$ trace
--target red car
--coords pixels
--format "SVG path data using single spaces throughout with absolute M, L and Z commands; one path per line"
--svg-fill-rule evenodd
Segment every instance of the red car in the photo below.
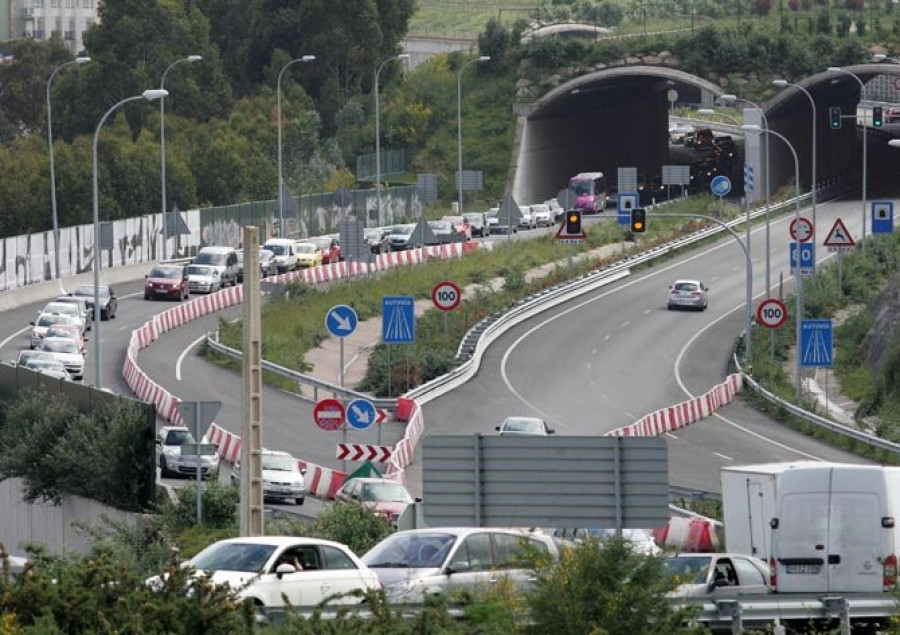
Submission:
M 413 500 L 403 484 L 389 479 L 381 478 L 368 478 L 360 477 L 351 479 L 339 490 L 336 496 L 337 500 L 348 502 L 352 501 L 360 503 L 377 515 L 391 522 L 395 522 Z
M 341 260 L 341 247 L 338 239 L 334 237 L 313 237 L 303 241 L 315 244 L 317 249 L 322 252 L 322 264 L 336 263 Z
M 182 300 L 189 298 L 189 285 L 187 267 L 180 265 L 156 265 L 145 278 L 144 299 L 149 300 L 158 298 Z
M 465 241 L 471 240 L 472 236 L 472 227 L 468 219 L 463 216 L 446 215 L 441 218 L 441 220 L 451 222 L 456 232 L 462 236 Z

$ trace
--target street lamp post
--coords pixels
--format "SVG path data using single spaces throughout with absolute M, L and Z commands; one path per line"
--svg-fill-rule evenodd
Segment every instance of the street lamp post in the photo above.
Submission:
M 461 111 L 461 87 L 462 75 L 465 68 L 471 64 L 491 60 L 490 56 L 479 56 L 481 57 L 471 59 L 461 66 L 458 72 L 457 93 L 457 131 L 458 153 L 458 198 L 459 214 L 463 215 L 463 201 L 462 156 L 462 134 Z
M 411 56 L 407 54 L 399 54 L 388 58 L 382 61 L 376 68 L 374 75 L 375 107 L 376 139 L 375 138 L 376 179 L 376 200 L 379 225 L 381 222 L 381 211 L 382 207 L 381 190 L 381 166 L 380 143 L 380 102 L 379 81 L 380 73 L 383 67 L 390 62 L 396 60 L 407 59 Z
M 800 348 L 801 340 L 801 328 L 803 293 L 803 277 L 799 270 L 800 266 L 799 257 L 799 245 L 798 248 L 798 272 L 796 276 L 797 281 L 795 327 L 796 346 L 795 363 L 795 403 L 800 404 L 801 388 L 801 362 L 802 356 Z M 799 159 L 796 150 L 786 137 L 777 132 L 767 128 L 763 129 L 754 124 L 740 126 L 744 130 L 758 134 L 764 132 L 780 139 L 787 145 L 793 157 L 795 173 L 795 222 L 799 227 L 800 213 Z
M 47 126 L 49 149 L 49 162 L 51 193 L 51 206 L 54 243 L 55 269 L 55 277 L 60 279 L 60 263 L 59 226 L 57 208 L 53 143 L 52 128 L 51 85 L 56 73 L 71 65 L 81 65 L 91 61 L 91 57 L 78 57 L 56 67 L 48 78 L 46 86 Z
M 865 238 L 866 236 L 866 214 L 867 192 L 867 131 L 868 127 L 864 118 L 863 125 L 862 175 L 862 237 L 861 241 L 864 252 L 866 248 Z M 828 67 L 827 70 L 833 72 L 843 73 L 855 79 L 858 83 L 860 87 L 860 103 L 864 100 L 865 92 L 865 83 L 855 73 L 839 67 Z M 857 116 L 854 113 L 854 122 Z
M 162 253 L 163 259 L 168 259 L 167 241 L 168 240 L 166 182 L 166 157 L 165 134 L 165 99 L 160 99 L 160 129 L 161 151 L 161 207 L 162 231 L 163 240 L 162 243 Z M 166 68 L 161 77 L 160 90 L 165 90 L 165 82 L 167 74 L 176 66 L 182 63 L 193 63 L 202 60 L 202 56 L 198 55 L 190 55 L 172 63 Z
M 282 121 L 281 88 L 282 76 L 289 67 L 296 63 L 304 63 L 314 61 L 316 58 L 312 55 L 305 55 L 299 58 L 296 58 L 286 63 L 280 70 L 277 80 L 277 151 L 278 173 L 278 192 L 279 220 L 279 237 L 284 238 L 286 234 L 285 230 L 284 209 L 283 165 L 282 154 Z
M 145 90 L 142 94 L 124 99 L 113 105 L 101 118 L 94 133 L 92 147 L 92 190 L 94 257 L 93 268 L 94 297 L 93 314 L 93 328 L 95 367 L 95 384 L 96 388 L 102 388 L 102 365 L 100 325 L 101 321 L 100 298 L 99 293 L 101 261 L 98 186 L 98 143 L 99 135 L 103 125 L 112 113 L 124 104 L 142 99 L 149 101 L 163 98 L 169 94 L 166 90 L 158 89 Z

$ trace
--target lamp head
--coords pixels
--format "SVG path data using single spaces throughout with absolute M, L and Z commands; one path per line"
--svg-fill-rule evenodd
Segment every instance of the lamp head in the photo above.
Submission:
M 790 85 L 790 84 L 791 83 L 786 80 L 782 79 L 777 79 L 773 81 L 773 85 L 780 87 L 786 87 Z
M 491 60 L 491 56 L 480 56 L 478 59 L 479 62 L 487 61 Z
M 300 58 L 301 62 L 309 62 L 317 60 L 315 55 L 305 55 Z
M 696 111 L 698 114 L 707 115 L 712 115 L 716 114 L 716 111 L 712 109 L 706 108 L 701 108 Z
M 900 148 L 900 139 L 891 139 L 888 143 L 889 146 L 895 148 Z
M 724 94 L 719 97 L 721 102 L 726 103 L 730 103 L 734 102 L 738 100 L 737 96 L 733 94 Z
M 81 65 L 87 63 L 91 61 L 91 57 L 76 57 L 74 61 L 76 65 Z
M 400 54 L 396 56 L 396 59 L 400 60 L 409 59 L 411 55 L 403 53 L 405 54 Z
M 186 61 L 191 63 L 200 61 L 203 59 L 202 56 L 198 55 L 189 55 L 186 59 Z
M 168 96 L 169 92 L 164 89 L 151 89 L 143 91 L 142 95 L 143 98 L 149 101 L 157 100 Z
M 833 66 L 831 66 L 826 69 L 829 72 L 841 72 L 843 69 L 839 67 Z
M 877 54 L 872 55 L 872 62 L 878 63 L 884 61 L 888 57 L 884 54 L 879 54 L 881 53 Z
M 758 133 L 763 132 L 759 125 L 755 124 L 744 124 L 740 126 L 740 129 L 749 132 L 753 132 Z

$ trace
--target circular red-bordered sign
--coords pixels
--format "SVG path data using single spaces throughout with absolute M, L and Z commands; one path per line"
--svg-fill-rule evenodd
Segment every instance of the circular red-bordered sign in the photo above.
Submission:
M 790 222 L 790 234 L 793 239 L 803 243 L 807 242 L 813 238 L 814 228 L 811 221 L 805 218 L 795 219 Z
M 782 301 L 772 298 L 764 301 L 759 304 L 756 314 L 758 323 L 767 328 L 777 328 L 783 325 L 787 319 L 788 315 L 787 307 Z
M 329 398 L 318 401 L 314 408 L 313 415 L 316 425 L 323 430 L 330 431 L 339 430 L 344 423 L 346 412 L 343 404 L 338 399 Z
M 432 300 L 436 308 L 445 311 L 450 311 L 456 308 L 461 302 L 461 290 L 459 286 L 452 282 L 448 281 L 444 281 L 436 284 L 432 291 Z

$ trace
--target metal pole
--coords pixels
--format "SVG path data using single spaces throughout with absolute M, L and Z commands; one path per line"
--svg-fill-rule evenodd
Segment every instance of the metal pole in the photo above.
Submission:
M 752 365 L 752 315 L 753 281 L 751 268 L 748 262 L 746 285 L 747 285 L 746 318 L 747 333 L 746 334 L 746 359 L 748 364 Z M 751 252 L 751 222 L 749 201 L 745 198 L 746 228 L 745 242 L 746 242 L 747 251 Z
M 463 215 L 463 194 L 462 171 L 462 135 L 461 112 L 461 87 L 462 75 L 466 67 L 473 63 L 490 60 L 490 56 L 479 56 L 481 57 L 471 59 L 460 67 L 457 78 L 457 129 L 458 161 L 458 200 L 459 214 Z
M 161 151 L 161 213 L 163 242 L 162 243 L 162 256 L 164 260 L 168 259 L 168 251 L 167 247 L 168 235 L 167 216 L 166 173 L 165 118 L 165 99 L 160 99 L 160 129 Z M 164 90 L 166 77 L 170 70 L 179 64 L 189 62 L 191 63 L 202 60 L 202 56 L 196 55 L 190 55 L 190 56 L 177 60 L 169 65 L 165 70 L 161 77 L 160 89 Z
M 101 118 L 94 133 L 92 145 L 92 197 L 94 254 L 93 271 L 94 295 L 93 315 L 95 370 L 95 387 L 102 388 L 102 352 L 100 328 L 101 318 L 101 310 L 99 290 L 100 284 L 100 271 L 102 264 L 100 244 L 99 200 L 98 195 L 98 143 L 99 135 L 104 123 L 114 111 L 126 103 L 142 99 L 150 100 L 159 99 L 167 95 L 165 90 L 146 90 L 142 94 L 124 99 L 113 105 Z
M 60 248 L 59 225 L 57 207 L 54 154 L 53 144 L 52 125 L 51 88 L 53 79 L 59 71 L 71 65 L 80 65 L 90 61 L 91 57 L 79 57 L 74 60 L 61 64 L 53 70 L 47 81 L 46 88 L 47 126 L 49 149 L 49 162 L 51 193 L 51 207 L 54 242 L 55 277 L 60 279 Z
M 309 55 L 305 55 L 301 57 L 293 59 L 285 64 L 280 71 L 277 80 L 277 151 L 278 173 L 278 194 L 279 216 L 279 237 L 286 238 L 284 214 L 284 199 L 283 172 L 282 145 L 282 117 L 281 94 L 281 85 L 282 77 L 285 72 L 291 65 L 301 62 L 307 62 L 315 60 L 315 56 Z
M 409 58 L 409 54 L 399 54 L 401 55 L 392 56 L 382 61 L 376 68 L 374 82 L 375 99 L 376 149 L 376 196 L 378 216 L 378 225 L 382 224 L 381 168 L 380 139 L 380 102 L 379 79 L 382 68 L 389 62 L 396 60 Z
M 195 444 L 196 456 L 195 470 L 196 476 L 196 522 L 198 526 L 202 523 L 202 491 L 201 448 L 202 435 L 200 431 L 200 419 L 201 403 L 198 401 L 194 401 L 194 426 L 193 432 Z
M 862 185 L 862 238 L 861 240 L 863 252 L 866 250 L 866 213 L 867 191 L 867 133 L 868 125 L 864 114 L 863 127 Z M 838 72 L 846 74 L 855 79 L 860 87 L 860 93 L 859 106 L 865 98 L 866 87 L 861 78 L 854 73 L 845 69 L 838 67 L 829 67 L 827 70 L 831 72 Z M 857 119 L 855 112 L 853 118 L 855 123 Z

